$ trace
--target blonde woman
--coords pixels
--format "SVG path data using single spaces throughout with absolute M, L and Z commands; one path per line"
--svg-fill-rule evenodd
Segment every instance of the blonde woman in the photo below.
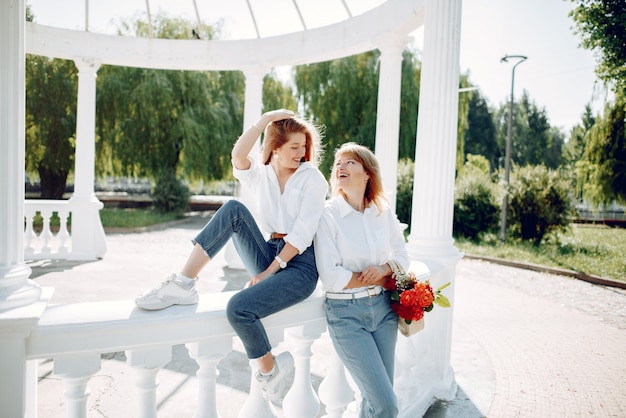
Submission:
M 336 351 L 350 373 L 362 395 L 359 417 L 392 418 L 397 416 L 398 411 L 393 386 L 394 364 L 398 317 L 391 309 L 390 297 L 383 287 L 387 277 L 393 273 L 389 264 L 395 260 L 406 270 L 409 263 L 404 237 L 395 213 L 390 209 L 384 196 L 378 161 L 369 148 L 353 143 L 345 143 L 337 150 L 331 175 L 332 199 L 328 202 L 315 239 L 315 248 L 317 268 L 326 293 L 325 310 L 330 336 Z

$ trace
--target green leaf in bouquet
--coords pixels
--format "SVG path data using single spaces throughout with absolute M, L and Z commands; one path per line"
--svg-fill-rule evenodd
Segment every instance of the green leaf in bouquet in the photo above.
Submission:
M 449 300 L 446 296 L 439 294 L 437 298 L 433 301 L 439 306 L 444 307 L 450 307 L 451 305 L 450 301 Z
M 436 291 L 437 293 L 449 286 L 452 283 L 450 282 L 449 282 L 445 284 L 436 289 Z

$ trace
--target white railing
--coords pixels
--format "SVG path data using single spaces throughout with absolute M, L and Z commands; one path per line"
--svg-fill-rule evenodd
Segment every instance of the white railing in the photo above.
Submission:
M 217 417 L 216 387 L 217 367 L 220 360 L 233 350 L 233 340 L 236 335 L 226 319 L 225 307 L 233 292 L 201 295 L 199 304 L 191 306 L 175 306 L 166 310 L 149 312 L 138 309 L 131 300 L 69 304 L 49 306 L 26 341 L 26 358 L 31 368 L 36 366 L 36 360 L 50 359 L 54 361 L 53 373 L 64 381 L 67 417 L 86 417 L 90 378 L 99 371 L 102 354 L 122 351 L 126 353 L 127 363 L 136 373 L 137 400 L 134 413 L 129 407 L 128 416 L 157 417 L 156 391 L 158 386 L 157 373 L 172 360 L 173 345 L 185 344 L 191 356 L 198 364 L 198 390 L 195 417 Z M 305 301 L 262 320 L 274 347 L 286 337 L 296 346 L 293 352 L 296 368 L 294 382 L 283 401 L 283 410 L 286 417 L 316 417 L 320 409 L 320 402 L 312 387 L 310 375 L 311 346 L 315 340 L 319 339 L 326 328 L 321 296 L 316 294 Z M 257 385 L 252 384 L 247 401 L 242 407 L 239 417 L 275 417 L 268 402 L 263 400 Z M 28 393 L 37 393 L 36 380 L 27 382 Z M 29 411 L 28 417 L 37 417 L 37 411 Z M 256 362 L 251 363 L 253 377 Z
M 35 200 L 27 199 L 24 205 L 25 226 L 24 233 L 24 259 L 67 259 L 71 251 L 71 237 L 70 232 L 67 227 L 68 220 L 72 211 L 71 203 L 67 200 Z M 59 225 L 58 230 L 51 228 L 51 220 L 57 216 L 59 220 Z M 40 229 L 35 227 L 35 221 L 40 217 L 42 224 Z
M 28 418 L 37 418 L 37 366 L 39 361 L 53 359 L 53 374 L 63 381 L 66 415 L 70 418 L 86 418 L 90 379 L 101 369 L 101 354 L 125 352 L 128 366 L 136 372 L 136 403 L 125 410 L 129 416 L 157 418 L 157 375 L 172 359 L 172 347 L 184 344 L 198 365 L 197 380 L 197 401 L 194 418 L 218 418 L 216 391 L 218 363 L 232 351 L 236 335 L 226 319 L 226 305 L 233 292 L 201 294 L 199 305 L 174 306 L 162 311 L 145 311 L 137 308 L 131 300 L 49 305 L 24 342 L 27 374 L 26 393 L 36 398 L 26 400 Z M 273 347 L 288 338 L 296 365 L 293 385 L 282 401 L 283 415 L 288 418 L 318 418 L 323 403 L 327 417 L 348 417 L 354 409 L 354 399 L 360 396 L 351 389 L 342 365 L 333 349 L 324 360 L 328 371 L 316 394 L 311 381 L 312 344 L 326 331 L 322 292 L 318 289 L 310 298 L 263 320 Z M 399 405 L 399 418 L 420 417 L 435 399 L 452 400 L 456 392 L 454 373 L 449 364 L 450 323 L 452 319 L 452 309 L 437 308 L 427 316 L 425 329 L 409 339 L 399 335 L 396 356 L 395 389 Z M 256 361 L 251 361 L 250 391 L 237 416 L 244 418 L 276 417 L 270 402 L 264 401 L 254 380 Z M 434 287 L 451 280 L 454 269 L 443 268 L 429 277 Z M 413 262 L 411 269 L 423 277 L 424 263 Z M 453 300 L 453 285 L 445 292 Z

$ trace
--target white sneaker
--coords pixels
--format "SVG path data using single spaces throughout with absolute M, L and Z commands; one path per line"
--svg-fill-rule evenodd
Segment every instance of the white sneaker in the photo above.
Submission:
M 256 378 L 260 385 L 263 398 L 269 401 L 276 401 L 281 397 L 286 389 L 287 382 L 287 378 L 294 366 L 294 360 L 292 356 L 289 352 L 283 352 L 274 358 L 275 364 L 275 368 L 273 374 L 267 376 L 263 376 L 257 371 Z
M 166 308 L 173 305 L 189 305 L 198 303 L 199 297 L 195 287 L 195 280 L 188 285 L 179 280 L 176 274 L 172 273 L 167 279 L 158 286 L 148 291 L 134 300 L 138 307 L 148 310 L 157 310 Z

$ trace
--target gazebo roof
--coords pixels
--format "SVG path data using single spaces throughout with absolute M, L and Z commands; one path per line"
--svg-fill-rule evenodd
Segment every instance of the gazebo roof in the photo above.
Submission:
M 30 0 L 35 22 L 27 24 L 26 52 L 35 54 L 68 59 L 79 57 L 95 58 L 106 64 L 142 67 L 197 70 L 230 70 L 254 67 L 272 67 L 319 62 L 368 51 L 389 43 L 407 44 L 409 33 L 422 26 L 425 0 L 271 0 L 230 0 L 226 2 L 218 0 L 122 0 L 94 2 L 87 0 Z M 208 24 L 223 22 L 223 29 L 218 40 L 172 40 L 141 38 L 114 35 L 115 27 L 105 23 L 124 17 L 140 16 L 153 18 L 158 13 Z M 51 17 L 54 13 L 50 8 L 62 9 L 67 17 L 62 25 Z
M 141 17 L 152 19 L 161 13 L 171 17 L 179 17 L 206 25 L 220 25 L 222 29 L 220 39 L 224 40 L 262 38 L 313 29 L 345 21 L 363 14 L 381 5 L 386 0 L 227 0 L 110 0 L 106 1 L 80 0 L 30 0 L 30 4 L 35 14 L 36 22 L 44 25 L 103 34 L 115 34 L 118 20 L 122 18 Z

